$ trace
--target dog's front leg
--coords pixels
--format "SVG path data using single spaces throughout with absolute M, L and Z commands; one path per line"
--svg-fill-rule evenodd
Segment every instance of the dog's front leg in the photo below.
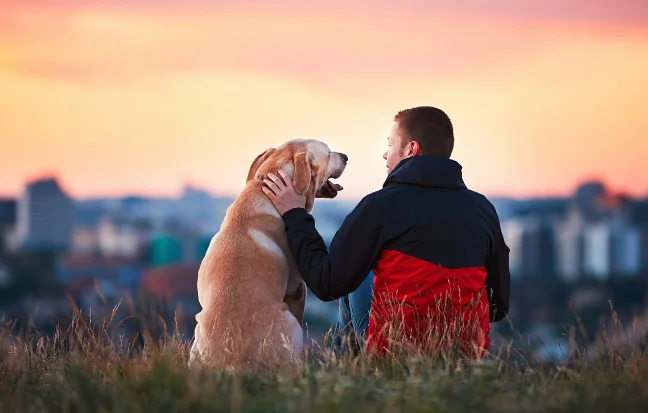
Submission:
M 289 288 L 286 294 L 283 301 L 288 305 L 290 311 L 295 317 L 299 323 L 302 328 L 303 326 L 303 319 L 305 306 L 306 296 L 306 286 L 304 281 L 300 279 L 294 291 L 291 292 Z

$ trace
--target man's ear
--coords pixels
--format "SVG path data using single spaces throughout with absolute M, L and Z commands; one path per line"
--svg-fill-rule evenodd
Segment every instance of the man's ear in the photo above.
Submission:
M 408 157 L 419 155 L 420 155 L 420 146 L 418 142 L 413 140 L 412 140 L 406 144 L 405 151 L 405 156 Z
M 269 148 L 257 156 L 250 167 L 249 171 L 247 176 L 246 183 L 255 177 L 255 175 L 260 166 L 268 157 L 271 154 L 275 151 L 275 148 Z
M 298 194 L 305 195 L 310 185 L 311 179 L 311 157 L 310 153 L 304 152 L 299 152 L 294 157 L 294 167 L 293 186 Z

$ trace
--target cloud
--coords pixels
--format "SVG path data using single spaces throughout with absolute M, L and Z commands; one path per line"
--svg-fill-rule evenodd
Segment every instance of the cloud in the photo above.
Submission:
M 397 2 L 390 0 L 357 1 L 351 2 L 344 0 L 312 1 L 306 2 L 299 0 L 112 0 L 108 2 L 101 0 L 58 0 L 54 2 L 44 1 L 32 3 L 28 7 L 103 9 L 108 10 L 113 9 L 174 11 L 239 11 L 251 13 L 264 13 L 271 12 L 300 14 L 307 13 L 327 13 L 339 16 L 351 14 L 360 15 L 381 14 L 410 14 L 479 16 L 531 20 L 622 23 L 642 25 L 648 23 L 648 3 L 642 0 L 546 0 L 537 2 L 513 0 L 481 0 L 459 1 L 435 0 L 401 0 Z M 24 3 L 16 2 L 20 7 L 25 7 Z
M 544 25 L 515 22 L 502 23 L 497 21 L 460 17 L 446 18 L 410 15 L 406 16 L 340 17 L 325 15 L 251 15 L 236 13 L 211 15 L 191 14 L 131 14 L 120 12 L 77 11 L 72 13 L 37 15 L 15 19 L 11 33 L 0 40 L 0 58 L 4 57 L 5 69 L 35 76 L 47 76 L 80 81 L 113 81 L 118 82 L 171 73 L 211 70 L 269 74 L 307 81 L 322 82 L 331 77 L 364 75 L 429 76 L 449 77 L 474 75 L 498 66 L 501 62 L 523 59 L 551 46 L 556 41 L 555 28 Z

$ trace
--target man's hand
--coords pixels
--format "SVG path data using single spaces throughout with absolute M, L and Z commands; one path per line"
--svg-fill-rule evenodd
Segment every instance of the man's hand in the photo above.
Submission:
M 305 196 L 297 193 L 293 186 L 291 178 L 283 171 L 279 169 L 278 173 L 282 176 L 280 178 L 270 172 L 263 181 L 265 185 L 261 188 L 270 199 L 281 216 L 282 216 L 288 211 L 295 208 L 305 208 L 306 200 Z

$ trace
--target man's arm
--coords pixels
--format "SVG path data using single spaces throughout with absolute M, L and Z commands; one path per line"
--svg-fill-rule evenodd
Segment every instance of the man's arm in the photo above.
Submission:
M 302 208 L 295 208 L 288 211 L 283 215 L 290 249 L 306 284 L 319 299 L 326 301 L 337 299 L 356 290 L 370 272 L 380 253 L 380 228 L 382 221 L 382 212 L 380 208 L 370 206 L 371 202 L 364 198 L 346 218 L 331 242 L 329 253 L 322 238 L 316 229 L 313 217 Z
M 494 207 L 492 207 L 492 213 L 494 217 L 494 234 L 489 255 L 486 266 L 487 271 L 486 288 L 489 299 L 490 318 L 491 322 L 496 322 L 508 316 L 509 308 L 510 273 L 509 266 L 509 255 L 510 249 L 506 244 L 502 233 L 499 220 Z

